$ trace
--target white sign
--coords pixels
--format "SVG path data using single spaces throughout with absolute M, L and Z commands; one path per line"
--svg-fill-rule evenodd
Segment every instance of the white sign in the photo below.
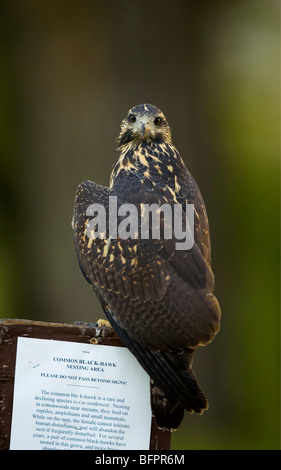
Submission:
M 149 450 L 151 420 L 150 399 L 150 384 L 149 377 L 141 367 L 135 358 L 126 348 L 19 337 L 17 348 L 10 449 L 15 450 L 43 450 L 47 449 L 78 450 L 106 450 L 110 449 L 119 450 L 126 449 Z

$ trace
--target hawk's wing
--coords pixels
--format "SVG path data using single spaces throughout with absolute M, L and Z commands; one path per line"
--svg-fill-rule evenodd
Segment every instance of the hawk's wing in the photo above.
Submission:
M 163 238 L 155 240 L 108 238 L 108 232 L 104 238 L 88 238 L 87 228 L 91 218 L 87 213 L 88 207 L 94 203 L 103 206 L 108 214 L 110 196 L 116 196 L 119 205 L 126 201 L 126 191 L 129 191 L 131 201 L 135 201 L 136 205 L 147 198 L 150 203 L 155 202 L 161 203 L 161 198 L 154 192 L 149 195 L 135 177 L 133 186 L 128 185 L 120 190 L 101 186 L 89 181 L 84 182 L 78 187 L 74 210 L 74 237 L 79 263 L 85 277 L 92 285 L 103 306 L 110 308 L 118 322 L 136 339 L 144 345 L 157 348 L 196 347 L 199 343 L 204 344 L 211 340 L 218 329 L 220 311 L 217 301 L 211 293 L 213 289 L 213 276 L 209 263 L 204 257 L 200 244 L 200 239 L 205 240 L 208 245 L 208 232 L 201 231 L 201 216 L 194 188 L 194 201 L 197 205 L 195 227 L 195 240 L 193 248 L 187 251 L 175 249 L 175 239 L 167 240 Z M 154 334 L 150 329 L 153 322 Z
M 171 281 L 171 274 L 177 272 L 190 287 L 212 290 L 213 286 L 213 275 L 209 264 L 202 252 L 205 247 L 209 250 L 209 236 L 208 229 L 202 228 L 202 220 L 207 221 L 198 211 L 205 209 L 203 204 L 195 210 L 195 239 L 193 248 L 189 250 L 175 250 L 175 238 L 167 240 L 163 238 L 155 240 L 131 239 L 114 239 L 108 238 L 108 219 L 107 222 L 107 232 L 104 239 L 94 237 L 94 232 L 89 239 L 89 223 L 95 214 L 87 215 L 91 211 L 87 209 L 93 204 L 100 204 L 104 209 L 108 217 L 109 209 L 109 197 L 116 196 L 118 205 L 123 204 L 124 197 L 118 197 L 113 189 L 98 185 L 90 181 L 85 181 L 78 188 L 75 201 L 73 224 L 75 245 L 80 266 L 86 279 L 100 288 L 115 292 L 124 296 L 145 301 L 150 299 L 159 300 L 164 296 Z M 145 191 L 140 185 L 138 193 L 138 200 L 145 200 Z M 161 205 L 160 197 L 149 195 L 150 203 L 156 202 Z M 118 217 L 118 227 L 122 218 Z M 136 201 L 137 209 L 140 203 Z
M 87 228 L 92 217 L 87 215 L 87 208 L 93 204 L 99 204 L 105 208 L 106 214 L 109 214 L 109 197 L 114 195 L 113 190 L 96 184 L 90 181 L 85 181 L 78 188 L 75 201 L 73 221 L 74 239 L 79 263 L 84 275 L 88 281 L 100 290 L 105 289 L 133 299 L 147 300 L 152 298 L 160 300 L 165 294 L 170 281 L 168 277 L 170 269 L 166 260 L 160 258 L 158 246 L 153 252 L 147 243 L 141 245 L 140 240 L 129 238 L 125 240 L 121 239 L 99 238 L 89 238 L 87 234 Z M 122 218 L 118 217 L 118 225 Z M 107 221 L 107 232 L 108 230 L 108 219 Z
M 99 204 L 109 210 L 109 196 L 117 196 L 118 205 L 124 203 L 125 188 L 121 191 L 122 197 L 118 197 L 118 191 L 98 185 L 90 181 L 85 181 L 78 188 L 75 201 L 73 222 L 74 238 L 79 263 L 85 277 L 93 287 L 110 322 L 121 339 L 152 378 L 155 384 L 152 388 L 152 407 L 159 423 L 165 414 L 170 416 L 168 427 L 177 427 L 182 417 L 182 407 L 201 413 L 207 406 L 207 400 L 190 368 L 191 364 L 192 351 L 188 349 L 184 352 L 180 348 L 196 347 L 200 341 L 205 342 L 210 340 L 218 328 L 219 306 L 208 295 L 212 289 L 213 278 L 209 264 L 203 254 L 209 242 L 207 229 L 202 230 L 200 206 L 196 207 L 195 226 L 199 227 L 195 232 L 195 243 L 191 251 L 175 251 L 174 240 L 109 239 L 106 234 L 104 239 L 87 237 L 87 229 L 91 216 L 87 215 L 89 206 Z M 143 187 L 137 185 L 135 180 L 134 187 L 129 188 L 131 201 L 146 198 Z M 161 199 L 152 192 L 149 196 L 149 202 L 160 203 Z M 194 197 L 190 196 L 190 203 L 196 199 L 194 190 Z M 167 407 L 166 397 L 168 397 L 171 408 Z M 196 326 L 193 316 L 198 316 Z
M 176 179 L 169 175 L 168 167 L 161 167 L 161 175 L 155 170 L 154 172 L 153 166 L 149 168 L 149 179 L 143 177 L 142 173 L 127 173 L 121 170 L 113 185 L 114 192 L 118 197 L 119 204 L 122 204 L 130 202 L 136 205 L 144 203 L 161 205 L 166 203 L 171 204 L 181 204 L 183 211 L 182 216 L 185 220 L 185 214 L 186 204 L 194 204 L 194 244 L 192 250 L 180 250 L 175 248 L 176 241 L 174 237 L 170 239 L 161 238 L 157 240 L 149 239 L 148 241 L 141 239 L 138 245 L 142 253 L 147 248 L 150 256 L 155 249 L 160 254 L 161 259 L 168 259 L 170 267 L 182 277 L 192 288 L 206 288 L 212 293 L 214 286 L 214 279 L 211 267 L 211 249 L 208 219 L 204 202 L 200 191 L 195 181 L 185 166 L 178 152 L 174 149 L 172 152 L 174 169 L 173 173 L 181 176 L 180 181 L 181 185 L 177 187 Z M 160 214 L 162 218 L 161 223 L 163 226 L 163 213 Z

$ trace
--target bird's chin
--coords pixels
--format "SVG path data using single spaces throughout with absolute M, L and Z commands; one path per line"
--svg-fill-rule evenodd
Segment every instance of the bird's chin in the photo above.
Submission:
M 143 133 L 142 132 L 136 133 L 134 139 L 135 137 L 135 140 L 140 142 L 141 143 L 151 142 L 154 138 L 154 136 L 152 132 L 151 131 L 147 131 Z

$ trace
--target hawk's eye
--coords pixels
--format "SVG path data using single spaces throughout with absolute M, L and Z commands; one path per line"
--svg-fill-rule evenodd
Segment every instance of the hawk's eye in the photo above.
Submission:
M 154 124 L 157 126 L 160 126 L 162 122 L 162 118 L 158 116 L 158 118 L 157 116 L 154 120 Z
M 134 114 L 130 114 L 128 117 L 129 122 L 131 123 L 135 123 L 136 121 L 136 116 Z

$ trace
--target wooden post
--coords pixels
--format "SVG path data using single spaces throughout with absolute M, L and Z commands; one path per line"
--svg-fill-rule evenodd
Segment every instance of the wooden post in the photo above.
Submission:
M 12 412 L 14 381 L 17 340 L 18 337 L 27 337 L 34 338 L 97 344 L 123 347 L 123 344 L 111 328 L 103 326 L 102 327 L 90 326 L 86 324 L 70 324 L 48 323 L 36 321 L 24 320 L 12 320 L 4 319 L 0 321 L 0 450 L 9 450 Z M 167 431 L 162 431 L 158 429 L 153 418 L 151 427 L 150 450 L 170 450 L 171 433 Z

